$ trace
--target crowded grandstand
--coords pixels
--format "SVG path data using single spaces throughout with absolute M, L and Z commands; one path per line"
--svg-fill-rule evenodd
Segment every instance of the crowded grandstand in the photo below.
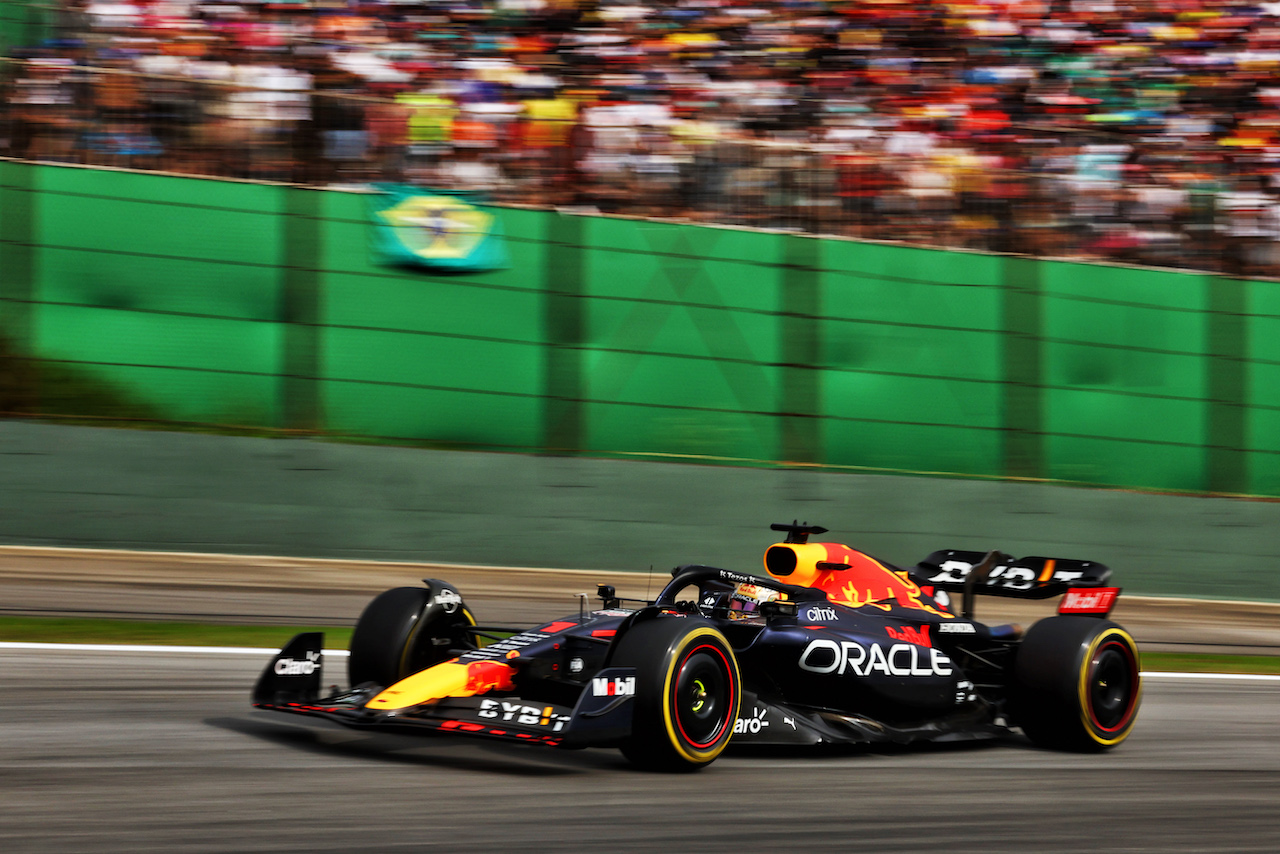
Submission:
M 847 0 L 651 0 L 645 3 L 508 0 L 224 2 L 220 0 L 45 1 L 37 37 L 11 44 L 1 67 L 0 155 L 21 159 L 327 186 L 396 182 L 478 193 L 494 202 L 1033 255 L 1193 268 L 1245 276 L 1280 275 L 1275 243 L 1280 231 L 1280 4 L 1211 0 Z

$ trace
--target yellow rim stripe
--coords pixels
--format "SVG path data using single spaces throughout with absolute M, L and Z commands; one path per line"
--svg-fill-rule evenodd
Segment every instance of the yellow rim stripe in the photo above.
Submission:
M 664 688 L 662 696 L 663 718 L 670 743 L 683 758 L 695 763 L 703 763 L 711 761 L 728 745 L 739 712 L 741 696 L 741 684 L 736 659 L 729 644 L 720 632 L 710 627 L 702 627 L 685 636 L 682 643 L 669 664 L 664 682 Z M 693 642 L 702 637 L 711 637 L 721 643 L 728 652 L 727 658 L 733 669 L 733 678 L 737 687 L 734 691 L 734 705 L 726 719 L 727 737 L 717 745 L 705 751 L 690 751 L 682 744 L 671 715 L 671 705 L 668 701 L 676 667 L 682 657 L 684 652 Z
M 1141 696 L 1142 688 L 1141 675 L 1137 666 L 1137 644 L 1123 628 L 1112 627 L 1095 638 L 1087 650 L 1081 671 L 1078 687 L 1080 704 L 1081 719 L 1086 731 L 1095 742 L 1101 745 L 1110 746 L 1117 744 L 1127 737 L 1131 728 Z M 1136 688 L 1132 703 L 1135 714 L 1121 732 L 1110 738 L 1102 737 L 1094 730 L 1089 713 L 1089 699 L 1090 665 L 1097 650 L 1103 643 L 1118 636 L 1123 639 L 1134 654 Z

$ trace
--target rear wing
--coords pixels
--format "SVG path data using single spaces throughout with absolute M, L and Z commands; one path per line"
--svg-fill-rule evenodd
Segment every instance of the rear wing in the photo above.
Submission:
M 998 552 L 987 553 L 955 550 L 940 550 L 932 553 L 912 570 L 911 575 L 920 586 L 965 593 L 965 611 L 970 611 L 972 596 L 978 594 L 1027 599 L 1047 599 L 1080 588 L 1106 588 L 1112 572 L 1107 566 L 1096 562 L 1033 556 L 1017 558 Z

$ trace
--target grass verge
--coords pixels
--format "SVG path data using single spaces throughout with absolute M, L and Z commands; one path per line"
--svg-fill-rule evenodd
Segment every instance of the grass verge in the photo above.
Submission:
M 162 622 L 107 619 L 44 617 L 0 617 L 0 641 L 59 643 L 136 644 L 157 645 L 232 646 L 280 648 L 297 633 L 308 631 L 324 631 L 326 648 L 347 649 L 353 627 L 233 625 L 187 622 Z
M 1169 653 L 1153 652 L 1141 654 L 1141 668 L 1146 671 L 1203 672 L 1263 674 L 1280 674 L 1280 657 L 1257 655 L 1232 655 L 1185 653 Z

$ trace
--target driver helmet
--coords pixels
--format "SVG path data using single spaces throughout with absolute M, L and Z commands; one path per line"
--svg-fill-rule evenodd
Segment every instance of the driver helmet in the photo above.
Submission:
M 749 583 L 737 584 L 729 598 L 729 619 L 747 619 L 758 615 L 761 603 L 777 600 L 781 594 L 777 591 Z

